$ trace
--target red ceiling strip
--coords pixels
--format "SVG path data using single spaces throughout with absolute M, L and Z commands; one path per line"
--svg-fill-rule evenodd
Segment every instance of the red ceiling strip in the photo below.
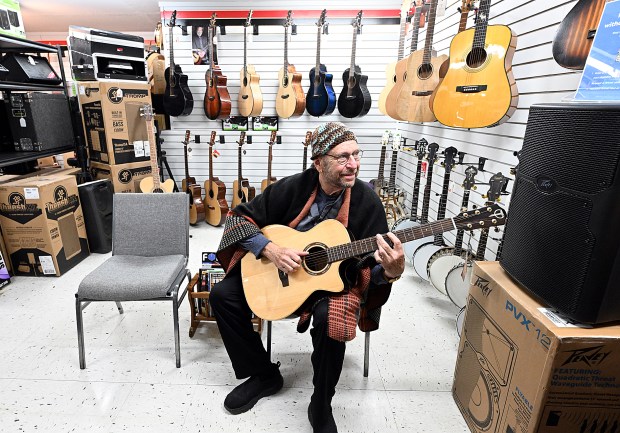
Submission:
M 176 15 L 177 19 L 209 19 L 214 12 L 216 13 L 218 18 L 225 19 L 246 19 L 249 11 L 227 11 L 223 10 L 213 11 L 202 10 L 196 11 L 188 11 L 178 10 Z M 288 11 L 284 10 L 253 10 L 252 19 L 286 19 Z M 396 9 L 390 9 L 386 10 L 363 10 L 364 17 L 371 18 L 392 18 L 400 16 L 400 10 Z M 350 10 L 327 10 L 327 18 L 354 18 L 360 9 L 352 9 Z M 296 18 L 318 18 L 323 10 L 293 10 L 293 20 Z M 169 20 L 173 11 L 163 11 L 161 14 L 162 19 Z

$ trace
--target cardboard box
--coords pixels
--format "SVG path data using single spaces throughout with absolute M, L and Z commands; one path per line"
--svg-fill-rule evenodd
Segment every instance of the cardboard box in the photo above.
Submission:
M 2 34 L 26 39 L 26 33 L 24 27 L 19 1 L 15 0 L 0 0 L 0 34 Z
M 117 165 L 113 165 L 103 164 L 95 162 L 91 162 L 91 172 L 94 180 L 105 179 L 109 179 L 112 181 L 115 193 L 126 193 L 141 192 L 139 189 L 139 184 L 142 179 L 151 175 L 151 167 L 150 162 L 142 162 Z
M 61 275 L 88 256 L 89 252 L 83 215 L 79 199 L 75 176 L 52 175 L 31 177 L 0 184 L 0 222 L 8 254 L 10 258 L 14 275 Z
M 146 104 L 151 104 L 150 87 L 148 83 L 125 82 L 79 82 L 77 86 L 88 151 L 90 160 L 112 165 L 146 161 L 150 160 L 150 150 L 145 117 L 140 115 L 140 109 Z
M 474 267 L 467 308 L 457 359 L 453 388 L 453 396 L 471 431 L 478 433 L 573 433 L 618 431 L 620 422 L 620 326 L 592 327 L 572 323 L 528 295 L 504 272 L 497 262 L 477 262 Z

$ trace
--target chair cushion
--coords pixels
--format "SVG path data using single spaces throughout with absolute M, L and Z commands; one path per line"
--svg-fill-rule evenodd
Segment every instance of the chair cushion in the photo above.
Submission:
M 165 297 L 171 286 L 180 273 L 184 272 L 185 259 L 183 255 L 172 255 L 153 257 L 130 256 L 124 255 L 114 255 L 85 277 L 80 284 L 78 290 L 78 297 L 82 299 L 120 301 L 126 301 Z

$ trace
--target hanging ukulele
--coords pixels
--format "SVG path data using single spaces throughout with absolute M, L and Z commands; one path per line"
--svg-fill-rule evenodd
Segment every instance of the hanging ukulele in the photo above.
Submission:
M 334 111 L 336 104 L 336 96 L 332 85 L 333 75 L 328 73 L 325 65 L 320 63 L 320 58 L 321 36 L 325 23 L 326 10 L 324 8 L 317 23 L 317 36 L 316 65 L 310 71 L 309 75 L 310 81 L 310 86 L 306 98 L 306 110 L 313 116 L 317 117 L 330 114 Z
M 209 37 L 209 55 L 210 67 L 205 74 L 205 80 L 207 86 L 204 99 L 204 108 L 206 116 L 211 120 L 228 118 L 231 111 L 231 105 L 230 96 L 226 86 L 227 84 L 227 77 L 223 75 L 221 70 L 214 60 L 214 41 L 216 34 L 216 13 L 213 13 L 210 22 L 208 31 Z
M 301 73 L 296 72 L 295 66 L 288 63 L 288 29 L 292 24 L 292 11 L 289 10 L 287 16 L 284 26 L 284 64 L 278 73 L 279 85 L 276 97 L 276 111 L 279 117 L 286 118 L 301 116 L 305 109 L 305 96 L 301 84 L 302 77 Z
M 192 226 L 205 219 L 205 207 L 202 198 L 201 186 L 197 184 L 195 178 L 189 175 L 188 154 L 190 150 L 188 147 L 190 139 L 190 130 L 186 130 L 185 137 L 183 142 L 184 152 L 185 177 L 182 181 L 182 191 L 188 194 L 189 200 L 189 222 Z
M 363 11 L 360 10 L 353 22 L 353 37 L 350 67 L 345 70 L 342 77 L 344 85 L 338 99 L 338 110 L 342 116 L 349 118 L 361 117 L 367 114 L 370 110 L 372 99 L 366 85 L 368 79 L 368 75 L 362 75 L 360 67 L 355 64 L 356 43 L 358 30 L 361 28 L 361 22 Z
M 247 117 L 252 116 L 259 116 L 263 108 L 263 102 L 262 93 L 259 85 L 260 77 L 256 72 L 254 66 L 247 64 L 247 29 L 251 24 L 252 10 L 250 10 L 246 21 L 244 24 L 244 66 L 241 71 L 240 84 L 240 89 L 238 97 L 238 101 L 239 113 L 243 116 Z
M 272 150 L 274 144 L 276 140 L 276 131 L 272 131 L 270 137 L 268 145 L 269 146 L 268 153 L 268 163 L 267 178 L 261 181 L 261 193 L 264 192 L 267 187 L 271 184 L 277 181 L 277 179 L 271 175 L 272 171 L 272 159 L 273 155 Z
M 193 107 L 193 96 L 188 86 L 188 79 L 187 75 L 183 74 L 181 67 L 174 63 L 173 30 L 176 24 L 176 9 L 172 14 L 169 27 L 169 50 L 170 66 L 165 70 L 166 87 L 163 100 L 163 106 L 166 114 L 170 116 L 186 116 L 192 113 Z
M 233 197 L 232 206 L 233 208 L 242 203 L 250 202 L 255 196 L 255 188 L 250 185 L 248 179 L 242 176 L 242 147 L 245 141 L 246 132 L 241 132 L 240 138 L 238 142 L 238 177 L 233 183 Z
M 205 221 L 212 226 L 219 226 L 223 224 L 229 209 L 229 207 L 225 197 L 226 195 L 226 188 L 225 184 L 213 175 L 213 155 L 215 143 L 216 132 L 212 130 L 209 145 L 209 179 L 204 184 L 205 193 L 206 213 Z

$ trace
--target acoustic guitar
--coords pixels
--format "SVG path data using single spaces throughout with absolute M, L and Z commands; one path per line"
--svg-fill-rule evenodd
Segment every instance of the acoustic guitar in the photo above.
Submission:
M 190 135 L 190 130 L 186 130 L 185 137 L 183 142 L 184 152 L 185 177 L 182 181 L 182 191 L 188 194 L 189 200 L 189 222 L 192 226 L 205 219 L 205 207 L 202 198 L 202 193 L 201 186 L 197 184 L 195 178 L 189 175 L 189 168 L 188 159 Z
M 396 131 L 394 134 L 390 134 L 392 152 L 390 164 L 390 173 L 389 180 L 379 191 L 379 196 L 384 206 L 389 226 L 406 214 L 403 206 L 405 198 L 404 192 L 400 188 L 396 187 L 396 175 L 398 159 L 398 154 L 401 149 L 401 143 L 402 137 L 400 132 Z
M 305 171 L 307 168 L 307 164 L 308 158 L 307 153 L 308 155 L 308 146 L 309 146 L 312 134 L 312 131 L 307 131 L 305 137 L 305 139 L 303 143 L 304 147 L 303 156 L 302 170 Z
M 223 75 L 219 65 L 215 64 L 214 59 L 214 40 L 216 33 L 216 13 L 213 13 L 210 21 L 209 30 L 209 54 L 210 66 L 205 75 L 205 80 L 207 84 L 204 100 L 204 110 L 207 118 L 211 120 L 228 118 L 231 112 L 231 102 L 229 93 L 227 87 L 227 77 Z
M 170 116 L 186 116 L 192 113 L 193 107 L 193 96 L 189 88 L 187 75 L 183 73 L 181 67 L 174 63 L 173 30 L 176 25 L 176 9 L 172 14 L 169 27 L 169 54 L 170 66 L 165 70 L 166 87 L 163 100 L 163 106 L 166 114 Z
M 256 259 L 252 254 L 246 254 L 241 261 L 242 282 L 246 299 L 252 311 L 258 316 L 266 320 L 277 320 L 291 315 L 316 291 L 340 292 L 345 288 L 340 276 L 340 268 L 344 261 L 356 257 L 360 257 L 377 249 L 376 236 L 352 242 L 346 228 L 336 219 L 328 219 L 306 232 L 300 232 L 284 225 L 271 225 L 263 228 L 262 233 L 270 240 L 279 245 L 309 252 L 302 259 L 301 267 L 289 275 L 281 271 L 267 258 Z M 440 233 L 461 228 L 469 230 L 503 224 L 506 216 L 505 211 L 496 204 L 473 211 L 464 212 L 452 218 L 434 222 L 417 227 L 393 232 L 401 242 L 405 243 L 425 236 L 429 233 Z M 389 242 L 386 234 L 382 237 Z
M 256 73 L 254 65 L 247 65 L 247 29 L 251 24 L 252 10 L 250 10 L 244 26 L 244 66 L 240 73 L 240 89 L 238 97 L 238 103 L 239 113 L 243 116 L 247 117 L 260 115 L 263 108 L 263 99 L 260 87 L 260 76 Z
M 370 110 L 372 99 L 366 85 L 369 76 L 361 74 L 361 68 L 355 64 L 356 43 L 358 30 L 361 26 L 361 22 L 363 11 L 360 10 L 353 22 L 353 36 L 350 67 L 345 70 L 342 77 L 344 85 L 338 99 L 338 110 L 342 116 L 349 118 L 361 117 L 367 114 Z
M 552 50 L 555 61 L 561 66 L 569 69 L 582 70 L 585 66 L 593 41 L 605 4 L 609 0 L 579 0 L 558 26 L 558 30 L 553 41 Z
M 301 116 L 305 109 L 306 99 L 301 84 L 302 77 L 301 73 L 296 72 L 295 66 L 288 63 L 288 30 L 292 23 L 292 11 L 289 10 L 287 16 L 284 26 L 284 63 L 278 74 L 279 85 L 276 97 L 276 111 L 279 117 L 284 118 L 288 118 Z
M 255 188 L 250 185 L 248 179 L 242 176 L 242 147 L 244 144 L 246 132 L 241 132 L 240 138 L 238 142 L 238 177 L 233 183 L 233 195 L 232 206 L 233 208 L 242 203 L 250 202 L 255 196 Z
M 388 184 L 385 181 L 384 171 L 386 155 L 387 151 L 387 144 L 389 143 L 390 135 L 390 131 L 386 129 L 382 135 L 381 142 L 380 160 L 378 170 L 377 178 L 370 180 L 369 183 L 371 187 L 379 195 L 382 188 Z
M 150 153 L 151 177 L 146 177 L 140 181 L 139 188 L 142 193 L 172 193 L 174 189 L 174 182 L 172 179 L 168 179 L 164 182 L 160 181 L 159 167 L 157 161 L 157 150 L 155 140 L 153 121 L 153 110 L 151 105 L 146 104 L 140 108 L 141 114 L 145 119 Z
M 317 117 L 330 114 L 334 111 L 336 104 L 336 96 L 332 85 L 333 75 L 328 73 L 325 65 L 320 63 L 320 58 L 321 36 L 325 23 L 326 10 L 324 8 L 317 23 L 317 36 L 316 65 L 310 71 L 309 75 L 310 81 L 310 86 L 306 98 L 306 110 L 313 116 Z
M 272 150 L 276 140 L 276 131 L 272 131 L 270 137 L 268 145 L 268 162 L 267 166 L 268 168 L 267 173 L 267 177 L 261 181 L 261 192 L 264 192 L 267 187 L 271 184 L 276 182 L 278 180 L 270 174 L 272 174 L 272 162 L 273 154 Z
M 216 132 L 212 130 L 209 145 L 209 179 L 204 183 L 205 195 L 204 201 L 206 205 L 206 215 L 205 219 L 207 223 L 213 226 L 220 226 L 225 222 L 226 216 L 229 210 L 229 207 L 225 197 L 226 195 L 226 188 L 225 184 L 213 175 L 213 155 L 215 143 Z
M 517 108 L 518 93 L 512 70 L 511 62 L 516 48 L 517 37 L 509 27 L 502 25 L 488 25 L 491 0 L 481 0 L 478 11 L 475 27 L 459 33 L 452 39 L 449 52 L 450 58 L 448 71 L 439 86 L 435 89 L 430 102 L 434 113 L 438 121 L 447 126 L 465 128 L 478 128 L 495 126 L 508 120 Z

